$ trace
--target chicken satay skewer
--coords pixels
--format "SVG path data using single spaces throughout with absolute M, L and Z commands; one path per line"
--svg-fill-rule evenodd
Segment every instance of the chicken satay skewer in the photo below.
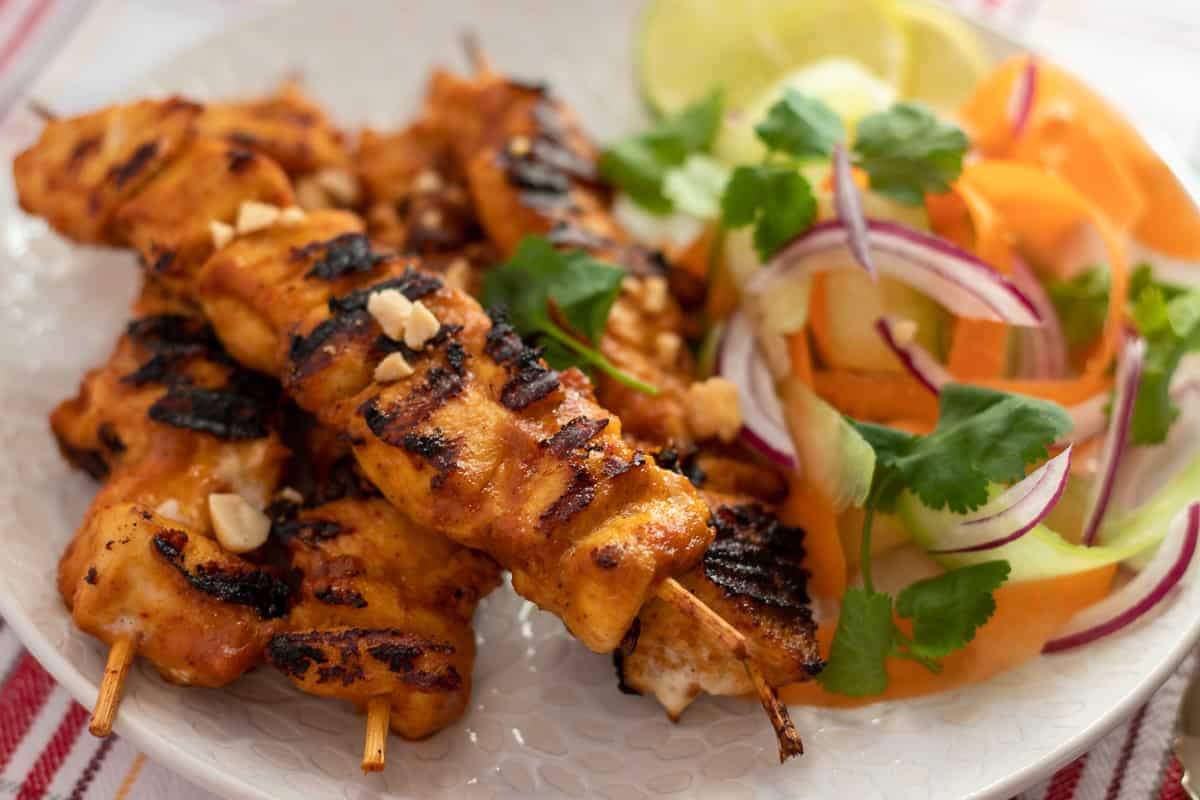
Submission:
M 755 688 L 758 698 L 776 733 L 781 763 L 792 757 L 803 753 L 802 741 L 785 707 L 750 654 L 746 639 L 742 634 L 675 579 L 671 577 L 662 583 L 657 593 L 658 598 L 669 604 L 702 627 L 725 646 L 734 657 L 742 663 Z
M 109 736 L 112 731 L 112 725 L 122 695 L 124 683 L 135 654 L 134 641 L 131 635 L 116 640 L 110 649 L 97 700 L 92 713 L 88 728 L 92 735 L 101 738 Z

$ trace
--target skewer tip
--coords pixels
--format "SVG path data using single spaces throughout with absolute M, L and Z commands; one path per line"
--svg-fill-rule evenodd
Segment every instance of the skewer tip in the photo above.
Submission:
M 371 699 L 368 703 L 367 710 L 366 733 L 363 758 L 361 764 L 362 772 L 367 773 L 381 771 L 385 767 L 387 738 L 389 729 L 391 708 L 389 696 L 379 696 Z
M 58 116 L 47 104 L 35 98 L 30 98 L 26 104 L 27 108 L 34 114 L 46 122 L 57 120 Z
M 491 65 L 481 46 L 478 36 L 473 30 L 466 29 L 461 33 L 460 40 L 471 68 L 477 75 L 490 71 Z
M 742 662 L 754 686 L 760 701 L 775 731 L 779 749 L 780 764 L 784 763 L 790 758 L 803 754 L 803 745 L 801 737 L 796 729 L 785 704 L 780 700 L 777 692 L 767 681 L 761 670 L 753 660 L 746 659 Z
M 109 736 L 112 732 L 112 726 L 121 697 L 125 680 L 134 655 L 133 638 L 127 637 L 116 641 L 111 646 L 95 706 L 88 726 L 90 734 L 102 738 Z

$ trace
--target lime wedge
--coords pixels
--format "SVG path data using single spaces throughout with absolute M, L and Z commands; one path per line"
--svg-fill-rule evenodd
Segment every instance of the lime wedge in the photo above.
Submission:
M 953 13 L 918 0 L 910 0 L 899 7 L 909 35 L 909 55 L 908 72 L 903 85 L 905 96 L 925 103 L 940 113 L 952 115 L 967 98 L 977 84 L 991 68 L 991 60 L 985 47 L 971 28 Z
M 831 58 L 818 61 L 789 74 L 769 86 L 739 111 L 726 115 L 715 139 L 713 151 L 717 158 L 731 164 L 756 162 L 762 158 L 764 150 L 753 129 L 766 115 L 769 108 L 781 99 L 789 87 L 805 95 L 822 101 L 841 117 L 849 139 L 861 117 L 888 107 L 896 99 L 897 93 L 892 85 L 880 79 L 856 62 L 842 58 Z
M 815 61 L 835 57 L 857 61 L 870 72 L 885 81 L 900 85 L 906 75 L 907 43 L 903 20 L 893 0 L 653 0 L 645 13 L 638 45 L 638 70 L 644 97 L 659 114 L 676 112 L 717 86 L 724 88 L 729 109 L 743 108 L 780 77 Z

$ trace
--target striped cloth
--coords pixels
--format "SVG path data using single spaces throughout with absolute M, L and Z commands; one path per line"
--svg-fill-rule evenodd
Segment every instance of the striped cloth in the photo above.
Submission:
M 0 0 L 0 118 L 30 93 L 68 114 L 97 105 L 115 88 L 130 81 L 161 57 L 278 2 L 274 0 Z M 190 784 L 116 736 L 100 741 L 85 733 L 88 711 L 72 700 L 35 661 L 0 618 L 0 793 L 20 800 L 106 798 L 121 800 L 213 800 L 215 796 Z M 1019 800 L 1187 800 L 1180 783 L 1182 769 L 1168 749 L 1179 703 L 1189 678 L 1200 665 L 1200 653 L 1186 661 L 1153 698 L 1091 750 Z M 952 4 L 1005 28 L 1029 35 L 1055 54 L 1079 47 L 1079 30 L 1102 27 L 1114 15 L 1094 12 L 1098 4 L 1116 10 L 1120 0 L 1091 0 L 1087 7 L 1074 0 L 949 0 Z M 1138 23 L 1147 28 L 1143 40 L 1159 56 L 1200 32 L 1196 0 L 1145 0 L 1138 4 Z M 1140 93 L 1161 105 L 1139 109 L 1199 158 L 1200 140 L 1194 104 L 1176 103 L 1170 92 Z M 1088 39 L 1099 76 L 1108 45 Z M 1200 68 L 1199 53 L 1187 71 L 1169 70 L 1176 80 L 1190 79 Z M 1089 76 L 1087 58 L 1077 56 L 1067 63 Z M 1138 89 L 1150 70 L 1137 71 Z M 119 38 L 120 48 L 104 47 Z M 1128 22 L 1110 33 L 1124 33 Z M 1131 104 L 1139 92 L 1129 91 Z

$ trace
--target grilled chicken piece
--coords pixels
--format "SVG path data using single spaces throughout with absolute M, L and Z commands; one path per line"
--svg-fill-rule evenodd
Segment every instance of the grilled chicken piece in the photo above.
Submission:
M 551 371 L 504 321 L 490 319 L 472 298 L 393 258 L 380 258 L 355 246 L 343 258 L 344 238 L 328 239 L 330 217 L 313 215 L 295 228 L 276 227 L 236 239 L 213 255 L 196 282 L 196 294 L 223 340 L 240 359 L 243 339 L 255 338 L 259 369 L 285 352 L 284 384 L 299 404 L 355 442 L 355 455 L 372 481 L 419 525 L 441 531 L 460 544 L 485 551 L 513 573 L 516 590 L 559 616 L 585 645 L 602 652 L 615 649 L 642 605 L 666 578 L 683 573 L 699 560 L 711 537 L 704 503 L 684 478 L 659 468 L 622 441 L 620 422 L 596 405 L 581 374 Z M 370 296 L 391 288 L 423 303 L 441 324 L 436 336 L 416 350 L 387 338 L 366 308 Z M 415 374 L 387 385 L 373 382 L 373 369 L 384 355 L 398 352 L 410 360 Z M 271 247 L 278 280 L 267 286 L 261 278 Z M 369 282 L 343 295 L 341 286 Z
M 190 139 L 193 127 L 203 107 L 176 96 L 166 100 L 145 100 L 127 105 L 114 106 L 79 117 L 48 121 L 36 145 L 17 156 L 12 167 L 22 209 L 45 218 L 59 233 L 78 242 L 120 244 L 125 240 L 109 226 L 116 209 L 132 198 L 161 167 L 170 161 Z
M 693 593 L 747 637 L 752 654 L 772 687 L 811 679 L 822 667 L 806 586 L 808 573 L 803 566 L 803 530 L 785 526 L 759 504 L 729 504 L 714 496 L 713 518 L 717 533 L 701 564 L 679 580 Z M 701 692 L 717 695 L 751 694 L 755 688 L 740 663 L 675 608 L 657 599 L 648 603 L 624 648 L 614 654 L 620 686 L 627 691 L 654 694 L 672 719 L 676 719 Z
M 390 697 L 392 730 L 408 739 L 418 739 L 430 735 L 461 716 L 467 706 L 475 649 L 471 618 L 479 599 L 499 583 L 499 570 L 489 558 L 456 545 L 409 522 L 381 497 L 348 497 L 308 509 L 283 507 L 273 527 L 273 535 L 285 544 L 302 579 L 284 631 L 271 637 L 266 656 L 303 692 L 347 700 L 362 710 L 372 697 Z
M 260 660 L 264 645 L 286 610 L 290 590 L 275 571 L 225 551 L 214 540 L 206 500 L 211 492 L 237 492 L 262 507 L 280 478 L 287 452 L 267 424 L 272 399 L 261 380 L 232 365 L 211 331 L 197 317 L 180 314 L 178 307 L 150 290 L 139 304 L 139 313 L 106 365 L 87 374 L 78 396 L 61 404 L 51 416 L 52 427 L 67 458 L 94 476 L 108 479 L 60 561 L 57 586 L 77 626 L 109 644 L 132 635 L 137 653 L 150 659 L 169 681 L 215 687 L 231 681 Z
M 560 246 L 586 250 L 596 257 L 625 267 L 631 273 L 612 311 L 599 348 L 613 364 L 661 390 L 654 398 L 604 375 L 598 376 L 597 395 L 602 405 L 618 414 L 629 434 L 650 440 L 687 444 L 691 439 L 685 416 L 685 398 L 695 368 L 684 338 L 688 324 L 667 285 L 668 265 L 661 256 L 631 242 L 610 217 L 608 192 L 597 182 L 595 150 L 566 106 L 550 97 L 544 87 L 529 87 L 486 70 L 468 79 L 440 71 L 433 77 L 425 111 L 429 123 L 455 144 L 455 152 L 467 177 L 476 212 L 486 233 L 505 256 L 511 255 L 525 235 L 545 235 Z
M 319 105 L 310 98 L 293 82 L 287 82 L 273 95 L 251 100 L 209 104 L 197 124 L 197 132 L 202 136 L 221 139 L 236 147 L 258 151 L 270 157 L 292 176 L 303 176 L 324 169 L 349 170 L 350 155 L 345 138 Z

